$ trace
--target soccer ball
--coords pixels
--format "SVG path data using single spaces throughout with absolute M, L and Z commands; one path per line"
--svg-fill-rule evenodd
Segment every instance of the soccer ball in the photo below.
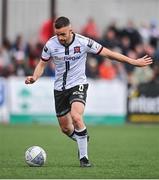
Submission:
M 28 148 L 25 153 L 25 160 L 28 165 L 34 167 L 39 167 L 44 165 L 46 161 L 46 153 L 43 148 L 42 148 L 38 146 L 33 146 L 29 148 Z

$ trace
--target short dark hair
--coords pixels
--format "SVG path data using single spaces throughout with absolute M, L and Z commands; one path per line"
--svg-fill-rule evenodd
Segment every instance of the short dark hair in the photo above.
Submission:
M 62 16 L 58 18 L 57 18 L 55 22 L 55 28 L 57 29 L 61 29 L 59 28 L 65 27 L 70 25 L 70 20 L 66 17 Z

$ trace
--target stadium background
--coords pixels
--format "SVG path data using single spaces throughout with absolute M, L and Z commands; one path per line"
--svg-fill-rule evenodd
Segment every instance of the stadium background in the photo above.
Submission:
M 102 122 L 105 123 L 123 123 L 128 119 L 135 122 L 158 122 L 159 105 L 158 100 L 157 85 L 151 83 L 158 81 L 158 60 L 159 56 L 158 49 L 158 39 L 159 35 L 158 24 L 158 13 L 159 1 L 154 0 L 134 1 L 119 0 L 107 1 L 101 0 L 99 4 L 96 1 L 88 0 L 86 2 L 69 0 L 69 2 L 62 0 L 55 1 L 33 0 L 8 0 L 6 1 L 0 0 L 1 18 L 1 34 L 0 38 L 1 44 L 1 77 L 6 79 L 1 80 L 1 112 L 0 121 L 6 121 L 15 122 L 16 117 L 23 122 L 27 115 L 29 121 L 38 121 L 39 116 L 43 117 L 44 121 L 49 122 L 45 119 L 55 119 L 52 121 L 56 122 L 55 118 L 54 107 L 50 105 L 52 102 L 48 102 L 45 106 L 37 107 L 35 98 L 30 100 L 21 96 L 16 95 L 22 91 L 26 92 L 33 88 L 28 88 L 18 78 L 31 74 L 40 56 L 43 45 L 53 33 L 52 25 L 52 21 L 60 15 L 68 16 L 71 20 L 74 30 L 98 41 L 103 45 L 111 49 L 136 58 L 141 57 L 142 54 L 148 54 L 153 57 L 155 61 L 155 65 L 148 69 L 143 70 L 143 72 L 128 65 L 123 65 L 116 63 L 112 63 L 108 60 L 93 56 L 88 56 L 87 74 L 93 87 L 89 94 L 86 110 L 86 121 L 94 123 Z M 50 80 L 48 77 L 54 76 L 54 68 L 51 63 L 43 76 L 47 76 L 47 80 L 49 84 Z M 148 95 L 139 88 L 141 83 L 149 83 L 144 88 L 156 89 Z M 51 90 L 46 95 L 50 101 L 51 101 Z M 15 91 L 14 84 L 18 83 L 16 87 L 20 87 L 19 91 Z M 100 89 L 95 86 L 97 80 L 99 84 Z M 98 102 L 99 98 L 103 99 L 100 104 Z M 89 19 L 94 22 L 89 24 Z M 149 107 L 145 104 L 152 104 Z M 109 64 L 104 64 L 105 60 Z M 113 102 L 113 97 L 117 99 Z M 27 102 L 28 100 L 31 104 L 30 106 Z M 11 78 L 12 76 L 16 76 L 16 78 Z M 105 83 L 105 87 L 101 86 Z M 49 87 L 49 85 L 45 85 L 45 87 Z M 91 97 L 95 94 L 94 98 Z M 69 7 L 71 4 L 71 10 Z M 146 97 L 144 100 L 142 97 Z
M 0 178 L 101 178 L 159 178 L 158 139 L 159 132 L 158 128 L 159 116 L 159 37 L 158 16 L 159 18 L 159 1 L 157 0 L 88 0 L 19 0 L 0 0 L 0 12 L 1 16 L 0 21 L 0 141 L 2 145 L 0 148 Z M 121 52 L 132 57 L 137 58 L 146 53 L 153 57 L 154 61 L 153 65 L 147 68 L 136 68 L 115 62 L 111 63 L 108 59 L 102 59 L 97 56 L 88 56 L 87 73 L 90 84 L 86 109 L 85 114 L 85 119 L 91 136 L 90 149 L 90 156 L 96 167 L 84 172 L 78 169 L 77 159 L 67 155 L 70 154 L 76 154 L 74 144 L 65 137 L 60 134 L 55 115 L 53 97 L 53 86 L 54 66 L 49 64 L 44 74 L 36 84 L 27 87 L 24 83 L 25 76 L 32 72 L 39 58 L 43 46 L 52 31 L 46 32 L 46 27 L 51 27 L 51 17 L 57 17 L 62 15 L 69 16 L 75 31 L 87 35 L 96 40 L 106 45 L 110 49 Z M 27 169 L 23 159 L 25 149 L 30 146 L 36 144 L 41 146 L 47 151 L 48 157 L 46 168 L 40 169 Z M 134 35 L 129 34 L 130 29 L 137 34 L 137 44 L 130 44 L 131 39 Z M 93 18 L 93 25 L 88 26 L 88 31 L 84 30 L 90 18 Z M 129 33 L 123 36 L 123 31 Z M 132 29 L 127 27 L 131 25 Z M 20 43 L 20 50 L 18 46 Z
M 139 26 L 141 22 L 149 22 L 154 19 L 158 22 L 157 18 L 159 15 L 158 9 L 159 5 L 159 1 L 155 0 L 137 0 L 131 1 L 123 0 L 117 1 L 119 0 L 100 0 L 100 4 L 95 0 L 88 0 L 84 2 L 83 0 L 77 1 L 71 0 L 67 1 L 59 0 L 55 2 L 54 12 L 57 16 L 61 15 L 65 15 L 70 17 L 74 27 L 78 30 L 84 25 L 89 17 L 93 17 L 98 25 L 101 32 L 103 31 L 106 26 L 115 18 L 120 26 L 124 26 L 129 18 L 134 20 L 135 24 Z M 47 0 L 46 1 L 42 0 L 9 0 L 5 1 L 1 0 L 0 3 L 1 14 L 3 11 L 2 2 L 8 2 L 7 25 L 7 36 L 13 40 L 14 40 L 18 33 L 23 33 L 25 38 L 29 38 L 33 37 L 37 34 L 42 23 L 46 20 L 51 16 L 51 9 L 50 7 L 51 1 Z M 0 31 L 2 31 L 2 17 L 1 15 L 0 22 L 1 27 Z M 79 12 L 80 9 L 83 12 Z M 2 40 L 2 35 L 0 39 Z

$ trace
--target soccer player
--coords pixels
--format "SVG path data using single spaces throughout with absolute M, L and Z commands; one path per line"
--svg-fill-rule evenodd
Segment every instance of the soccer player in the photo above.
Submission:
M 30 84 L 34 83 L 43 73 L 44 69 L 46 65 L 49 60 L 53 60 L 55 67 L 55 72 L 54 93 L 55 103 L 56 115 L 58 119 L 62 132 L 77 142 L 79 155 L 80 165 L 82 167 L 91 167 L 91 163 L 89 162 L 87 149 L 89 137 L 87 131 L 86 126 L 83 120 L 83 116 L 86 100 L 88 85 L 85 73 L 86 61 L 87 57 L 87 53 L 92 53 L 101 55 L 109 58 L 114 59 L 120 62 L 125 62 L 136 66 L 143 67 L 152 63 L 152 59 L 146 55 L 144 57 L 137 59 L 133 59 L 116 52 L 109 50 L 93 40 L 78 34 L 74 33 L 71 26 L 70 21 L 67 17 L 60 17 L 56 19 L 54 26 L 56 35 L 49 39 L 46 43 L 43 49 L 41 58 L 34 71 L 33 75 L 26 78 L 25 83 Z

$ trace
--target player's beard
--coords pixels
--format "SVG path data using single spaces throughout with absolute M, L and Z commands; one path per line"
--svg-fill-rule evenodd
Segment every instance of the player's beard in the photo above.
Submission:
M 65 40 L 59 40 L 59 42 L 63 45 L 67 45 L 67 41 Z
M 59 41 L 60 43 L 65 46 L 68 46 L 72 40 L 72 36 L 70 34 L 69 38 L 63 40 L 63 39 L 60 40 L 59 38 Z
M 66 44 L 66 41 L 64 40 L 59 40 L 62 45 Z

